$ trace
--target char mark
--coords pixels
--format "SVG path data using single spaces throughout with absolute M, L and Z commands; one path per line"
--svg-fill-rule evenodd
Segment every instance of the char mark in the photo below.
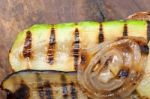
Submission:
M 129 74 L 129 70 L 127 69 L 121 69 L 118 74 L 118 77 L 123 79 L 127 78 Z
M 75 30 L 75 34 L 73 46 L 75 48 L 73 48 L 74 62 L 74 67 L 76 71 L 78 66 L 79 52 L 80 47 L 79 42 L 80 44 L 79 32 L 77 28 Z
M 87 60 L 87 55 L 86 57 L 85 53 L 81 53 L 81 64 L 85 64 Z
M 38 85 L 37 83 L 37 88 L 40 99 L 44 99 L 44 88 L 42 82 L 42 78 L 41 78 L 39 73 L 36 74 Z
M 99 30 L 99 43 L 102 43 L 104 40 L 103 27 L 101 22 Z
M 140 49 L 142 55 L 148 55 L 149 53 L 149 47 L 147 43 L 142 41 L 137 41 L 135 42 L 139 45 Z
M 67 99 L 68 97 L 68 92 L 66 79 L 65 75 L 62 74 L 61 76 L 62 86 L 62 94 L 64 99 Z
M 21 83 L 20 87 L 13 93 L 9 91 L 7 91 L 7 99 L 29 99 L 30 95 L 29 88 L 26 84 L 22 83 Z
M 27 31 L 26 34 L 26 36 L 23 50 L 23 54 L 24 58 L 30 58 L 31 56 L 31 45 L 32 39 L 32 35 L 30 31 Z
M 149 42 L 150 38 L 150 21 L 147 21 L 147 42 Z
M 72 99 L 77 99 L 77 92 L 75 88 L 75 85 L 72 81 L 70 85 L 71 87 L 70 86 L 71 94 Z
M 37 87 L 40 99 L 53 99 L 53 91 L 49 81 L 47 81 L 43 82 L 42 79 L 38 73 L 36 74 L 38 85 L 37 83 Z M 43 85 L 43 83 L 44 83 L 44 84 Z
M 54 62 L 54 53 L 56 40 L 55 39 L 55 29 L 53 27 L 51 30 L 50 40 L 49 41 L 48 54 L 47 52 L 48 56 L 48 63 L 52 65 Z
M 149 48 L 147 44 L 142 44 L 144 45 L 140 45 L 140 49 L 142 54 L 147 55 L 149 54 Z
M 123 32 L 123 36 L 128 36 L 128 29 L 127 24 L 124 24 Z
M 45 93 L 46 97 L 46 99 L 53 99 L 53 91 L 51 86 L 49 82 L 50 81 L 46 81 L 44 84 Z

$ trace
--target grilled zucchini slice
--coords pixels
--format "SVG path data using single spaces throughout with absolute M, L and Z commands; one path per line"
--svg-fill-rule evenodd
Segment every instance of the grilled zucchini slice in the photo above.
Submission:
M 82 92 L 78 85 L 76 77 L 76 73 L 74 72 L 67 73 L 67 72 L 49 71 L 39 71 L 29 70 L 27 71 L 22 71 L 16 72 L 8 76 L 2 83 L 2 85 L 1 85 L 3 90 L 7 91 L 8 94 L 7 99 L 66 99 L 64 98 L 71 99 L 87 99 L 87 98 Z

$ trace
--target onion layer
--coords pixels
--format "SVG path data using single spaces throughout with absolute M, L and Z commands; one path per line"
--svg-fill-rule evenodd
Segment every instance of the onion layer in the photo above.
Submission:
M 121 99 L 126 97 L 130 95 L 135 89 L 141 80 L 144 74 L 144 68 L 146 63 L 149 50 L 147 43 L 143 38 L 129 37 L 123 37 L 113 41 L 109 41 L 102 43 L 95 48 L 90 50 L 85 50 L 82 52 L 81 59 L 81 64 L 78 68 L 78 80 L 80 85 L 85 92 L 90 98 L 97 99 L 108 99 L 106 98 L 113 99 Z

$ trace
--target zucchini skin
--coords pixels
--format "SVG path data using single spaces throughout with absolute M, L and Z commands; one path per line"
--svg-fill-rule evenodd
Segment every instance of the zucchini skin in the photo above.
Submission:
M 150 21 L 130 20 L 125 21 L 121 20 L 119 21 L 115 21 L 101 22 L 103 23 L 89 21 L 76 23 L 65 23 L 52 25 L 46 24 L 38 24 L 26 29 L 18 35 L 15 41 L 9 54 L 9 60 L 13 70 L 16 71 L 31 69 L 38 70 L 48 70 L 69 71 L 76 71 L 77 68 L 82 60 L 81 59 L 81 51 L 84 49 L 88 49 L 93 48 L 100 43 L 107 40 L 113 40 L 116 38 L 124 36 L 132 36 L 141 37 L 145 38 L 148 42 L 150 38 Z
M 129 36 L 144 37 L 149 43 L 150 37 L 150 23 L 149 21 L 129 20 L 125 21 L 121 20 L 122 21 L 117 21 L 101 22 L 103 23 L 89 21 L 76 23 L 65 23 L 52 25 L 48 24 L 37 24 L 19 33 L 13 45 L 9 54 L 9 60 L 13 70 L 16 71 L 32 69 L 35 70 L 49 70 L 64 71 L 68 72 L 72 71 L 76 71 L 77 65 L 78 67 L 81 61 L 81 54 L 82 50 L 94 48 L 97 45 L 107 40 L 113 40 L 119 37 L 124 36 Z M 147 91 L 147 94 L 143 93 L 142 91 L 149 87 L 141 85 L 137 88 L 137 89 L 141 96 L 146 96 L 150 97 L 149 95 L 149 91 Z M 147 81 L 147 77 L 141 82 Z M 146 67 L 149 68 L 149 66 Z

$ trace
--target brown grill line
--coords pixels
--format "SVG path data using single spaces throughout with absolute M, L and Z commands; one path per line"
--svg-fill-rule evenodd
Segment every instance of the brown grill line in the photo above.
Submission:
M 26 34 L 26 36 L 23 50 L 23 54 L 24 58 L 25 58 L 29 57 L 30 59 L 31 55 L 31 45 L 32 39 L 32 35 L 30 31 L 27 31 Z
M 49 81 L 46 81 L 44 84 L 45 91 L 46 99 L 53 99 L 53 91 Z
M 40 99 L 44 99 L 44 90 L 42 82 L 42 80 L 39 73 L 36 74 L 37 79 L 36 77 L 38 83 L 37 86 L 37 88 Z
M 62 74 L 61 76 L 62 86 L 62 94 L 64 98 L 65 99 L 69 98 L 68 97 L 68 91 L 67 86 L 66 79 L 65 75 Z
M 54 62 L 54 54 L 55 50 L 54 52 L 56 40 L 55 39 L 55 30 L 53 26 L 51 29 L 51 33 L 49 42 L 48 53 L 47 52 L 48 56 L 48 63 L 52 65 Z
M 76 27 L 75 32 L 75 33 L 74 37 L 75 35 L 74 40 L 75 40 L 73 44 L 74 49 L 73 47 L 74 62 L 74 67 L 76 71 L 78 66 L 79 53 L 80 45 L 79 46 L 80 40 L 79 35 L 79 31 Z
M 7 99 L 21 99 L 19 98 L 24 99 L 29 99 L 30 95 L 30 91 L 29 93 L 30 90 L 28 86 L 22 82 L 21 81 L 20 86 L 15 92 L 9 92 L 11 91 L 7 90 Z
M 99 36 L 98 40 L 99 38 L 99 43 L 103 42 L 104 40 L 103 27 L 101 22 L 100 24 L 99 32 Z
M 124 24 L 123 35 L 124 36 L 128 36 L 128 29 L 127 24 Z
M 149 42 L 150 38 L 150 21 L 147 21 L 147 42 Z
M 77 99 L 77 92 L 75 88 L 75 85 L 72 81 L 70 85 L 71 87 L 70 86 L 71 94 L 72 99 Z
M 81 64 L 85 64 L 87 60 L 87 55 L 86 57 L 85 53 L 81 53 Z
M 141 54 L 146 55 L 150 54 L 149 53 L 149 48 L 147 44 L 141 44 L 140 46 Z

